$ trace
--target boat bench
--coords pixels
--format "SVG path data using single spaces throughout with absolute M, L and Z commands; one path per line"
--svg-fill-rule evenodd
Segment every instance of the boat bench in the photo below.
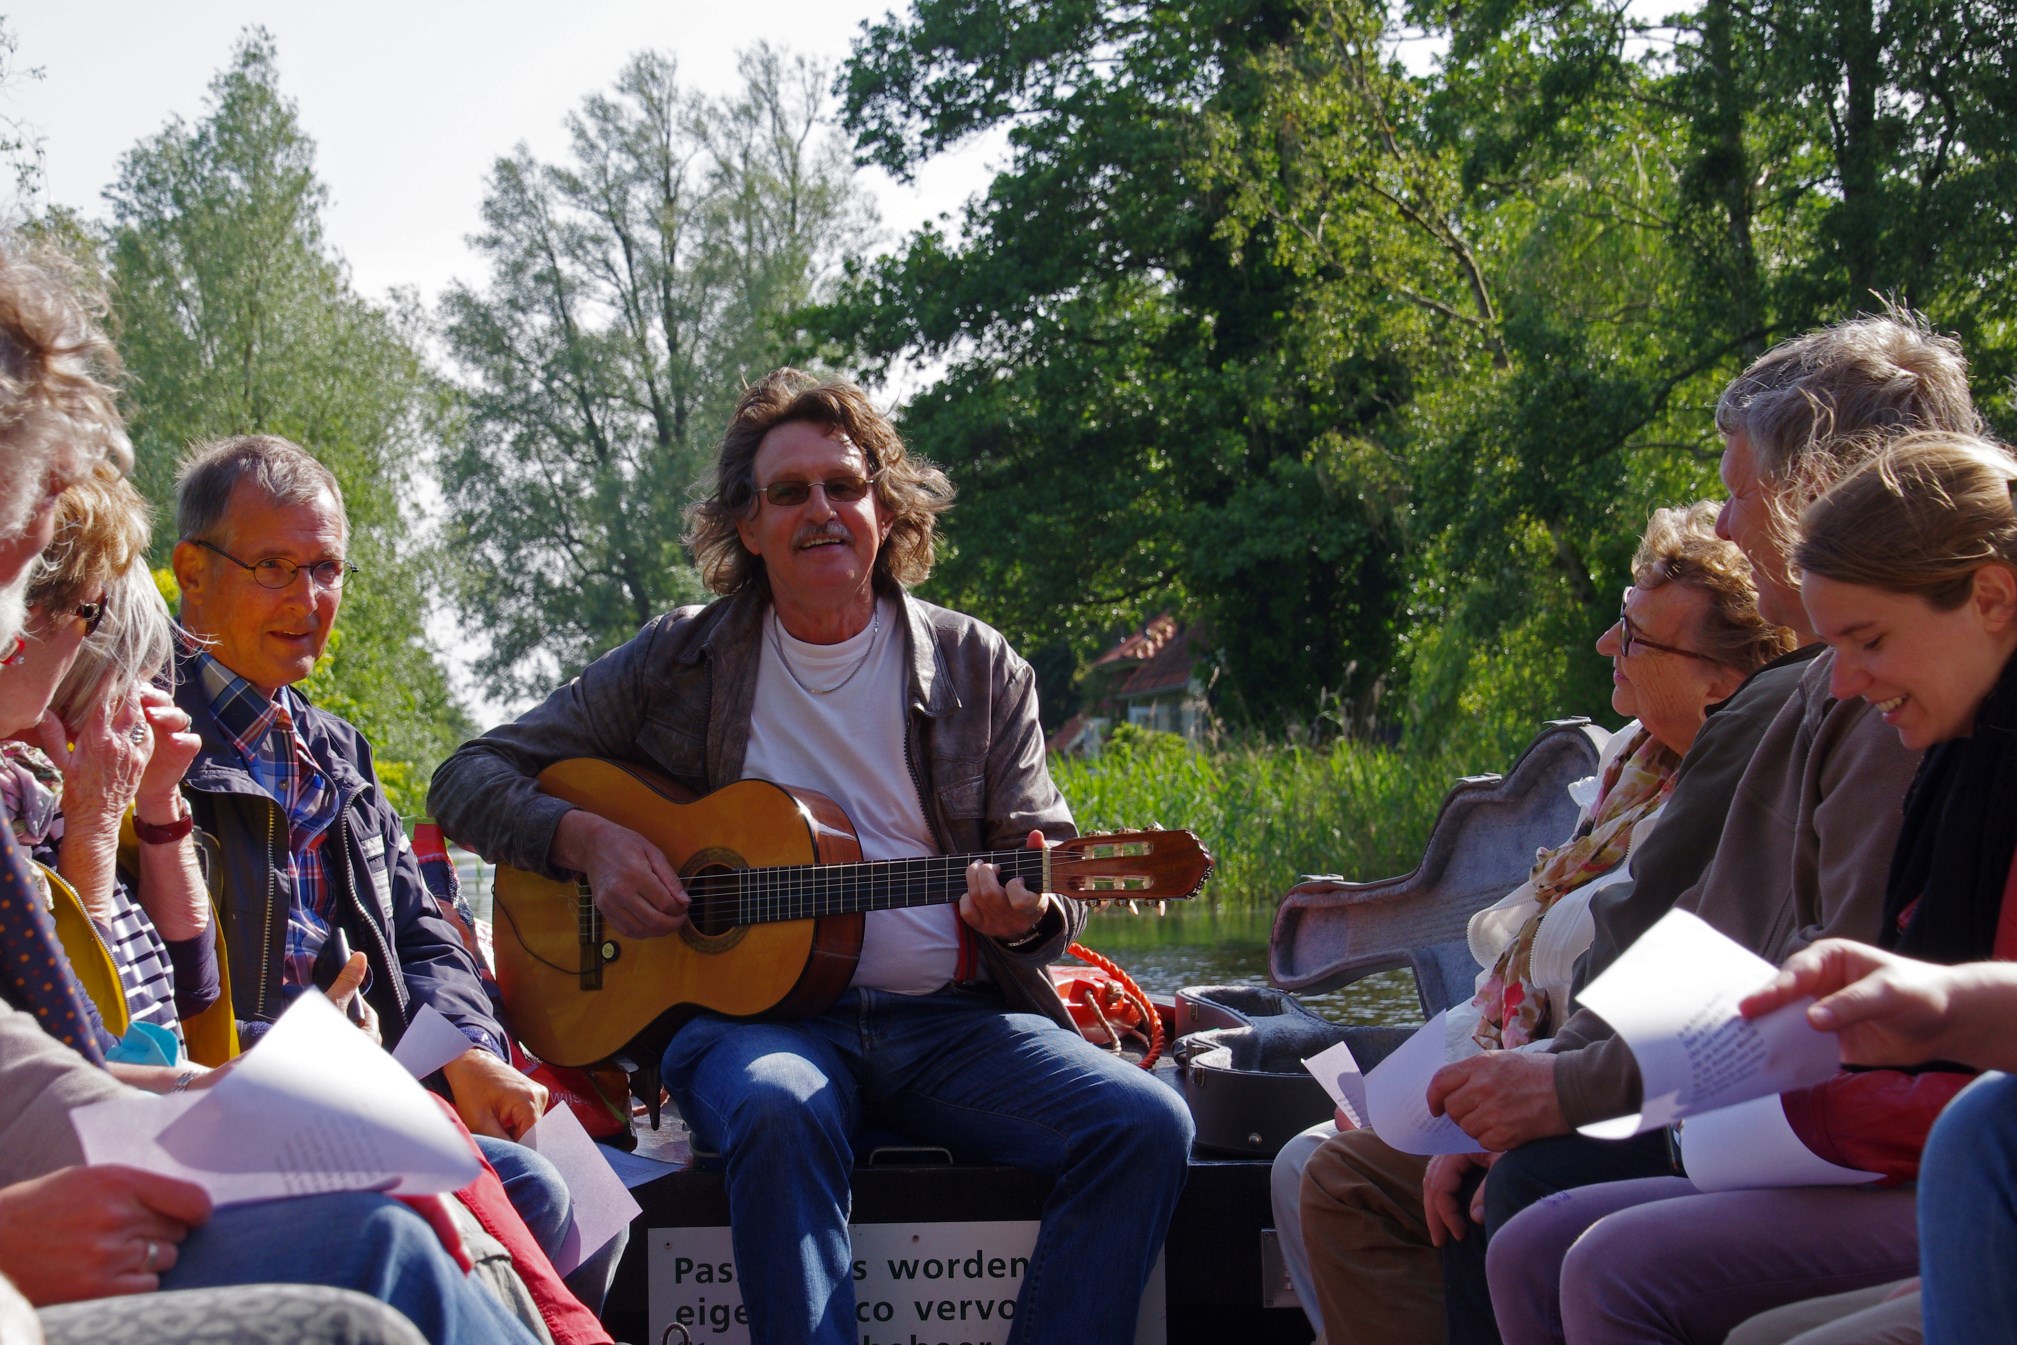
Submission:
M 1166 1314 L 1162 1338 L 1172 1345 L 1221 1345 L 1228 1340 L 1263 1345 L 1306 1345 L 1311 1333 L 1291 1297 L 1269 1309 L 1262 1302 L 1263 1256 L 1260 1239 L 1231 1230 L 1257 1230 L 1270 1223 L 1266 1163 L 1195 1157 L 1166 1241 L 1162 1276 Z M 929 1226 L 1039 1220 L 1049 1186 L 1013 1167 L 901 1161 L 858 1165 L 852 1185 L 857 1257 L 865 1254 L 862 1226 L 904 1226 L 928 1236 Z M 686 1230 L 726 1230 L 729 1204 L 720 1172 L 689 1167 L 634 1190 L 642 1209 L 603 1316 L 614 1338 L 631 1341 L 658 1340 L 647 1328 L 661 1317 L 650 1312 L 654 1271 L 664 1285 L 675 1272 L 675 1244 Z M 989 1341 L 1000 1345 L 1006 1336 L 982 1334 L 975 1322 L 920 1322 L 907 1296 L 889 1323 L 862 1322 L 860 1332 L 873 1341 Z M 965 1284 L 920 1281 L 919 1293 L 957 1294 Z M 929 1256 L 935 1244 L 923 1241 L 919 1248 Z M 885 1254 L 887 1239 L 873 1253 Z M 693 1341 L 705 1338 L 696 1326 Z

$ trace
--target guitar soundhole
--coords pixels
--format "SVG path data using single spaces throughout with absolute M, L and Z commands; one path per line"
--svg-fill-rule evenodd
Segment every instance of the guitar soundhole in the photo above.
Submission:
M 748 866 L 737 853 L 717 847 L 704 850 L 692 856 L 682 877 L 691 898 L 687 925 L 681 930 L 681 938 L 696 950 L 711 954 L 728 951 L 742 940 L 747 928 L 736 924 L 738 888 L 731 874 Z

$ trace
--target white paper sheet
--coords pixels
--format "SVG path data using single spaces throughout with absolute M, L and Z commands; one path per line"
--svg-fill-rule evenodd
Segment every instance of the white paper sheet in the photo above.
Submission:
M 1341 1041 L 1316 1055 L 1301 1062 L 1357 1129 L 1368 1126 L 1367 1115 L 1366 1085 L 1362 1071 L 1347 1043 Z
M 1599 1138 L 1619 1138 L 1664 1126 L 1680 1118 L 1821 1082 L 1838 1072 L 1838 1043 L 1832 1035 L 1817 1031 L 1806 1021 L 1806 998 L 1753 1021 L 1740 1017 L 1737 1002 L 1769 982 L 1777 969 L 1689 912 L 1670 911 L 1586 988 L 1579 1002 L 1603 1018 L 1631 1048 L 1640 1069 L 1646 1101 L 1640 1114 L 1581 1127 L 1584 1134 Z
M 302 995 L 220 1083 L 207 1090 L 166 1098 L 119 1098 L 77 1109 L 71 1115 L 88 1163 L 127 1163 L 200 1184 L 220 1206 L 286 1196 L 353 1190 L 382 1190 L 396 1195 L 452 1192 L 475 1178 L 480 1165 L 467 1140 L 419 1084 L 320 995 Z
M 684 1170 L 684 1165 L 662 1161 L 636 1153 L 626 1152 L 598 1144 L 598 1148 L 606 1161 L 616 1173 L 627 1190 L 632 1190 L 672 1173 Z
M 1772 1095 L 1690 1117 L 1681 1126 L 1682 1157 L 1691 1183 L 1703 1191 L 1774 1187 L 1866 1184 L 1881 1179 L 1879 1174 L 1842 1167 L 1816 1155 L 1798 1138 L 1785 1114 L 1781 1097 Z
M 473 1048 L 471 1040 L 444 1015 L 431 1005 L 424 1004 L 419 1009 L 393 1052 L 393 1058 L 417 1079 L 424 1079 Z
M 560 1247 L 549 1252 L 555 1270 L 564 1276 L 608 1244 L 640 1211 L 640 1207 L 604 1155 L 605 1151 L 589 1136 L 571 1109 L 565 1103 L 553 1106 L 518 1142 L 540 1153 L 556 1167 L 567 1184 L 573 1201 L 572 1220 Z
M 1399 1151 L 1420 1155 L 1478 1153 L 1483 1149 L 1450 1118 L 1431 1116 L 1425 1095 L 1431 1078 L 1447 1061 L 1445 1045 L 1445 1012 L 1437 1014 L 1365 1077 L 1366 1113 L 1380 1139 Z

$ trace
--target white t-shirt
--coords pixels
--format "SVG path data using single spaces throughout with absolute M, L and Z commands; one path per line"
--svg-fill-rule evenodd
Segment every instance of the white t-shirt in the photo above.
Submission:
M 865 861 L 911 858 L 938 854 L 905 754 L 904 729 L 909 655 L 900 610 L 892 600 L 878 600 L 876 620 L 855 637 L 831 646 L 796 641 L 767 610 L 743 777 L 814 790 L 833 798 L 850 818 Z M 870 911 L 866 917 L 863 948 L 851 985 L 919 995 L 940 989 L 957 974 L 960 944 L 957 908 L 944 904 L 903 910 Z

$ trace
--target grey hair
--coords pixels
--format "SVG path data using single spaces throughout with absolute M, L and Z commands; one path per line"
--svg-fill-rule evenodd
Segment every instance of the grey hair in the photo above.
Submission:
M 166 672 L 172 676 L 173 622 L 167 606 L 143 557 L 137 559 L 106 585 L 106 609 L 98 628 L 81 644 L 76 659 L 51 696 L 50 706 L 66 725 L 82 725 L 102 706 L 128 697 L 140 684 Z
M 177 535 L 184 540 L 208 540 L 221 524 L 236 486 L 248 480 L 273 502 L 284 505 L 309 504 L 326 490 L 335 500 L 347 534 L 347 522 L 340 485 L 327 467 L 298 445 L 277 435 L 238 435 L 195 445 L 180 467 L 176 482 Z
M 1936 333 L 1922 317 L 1898 305 L 1883 314 L 1843 321 L 1782 343 L 1766 352 L 1725 388 L 1716 407 L 1715 426 L 1724 437 L 1744 436 L 1763 481 L 1782 485 L 1825 465 L 1809 459 L 1847 454 L 1853 461 L 1866 457 L 1874 443 L 1897 432 L 1920 429 L 1979 435 L 1985 428 L 1969 393 L 1966 358 L 1956 339 Z

